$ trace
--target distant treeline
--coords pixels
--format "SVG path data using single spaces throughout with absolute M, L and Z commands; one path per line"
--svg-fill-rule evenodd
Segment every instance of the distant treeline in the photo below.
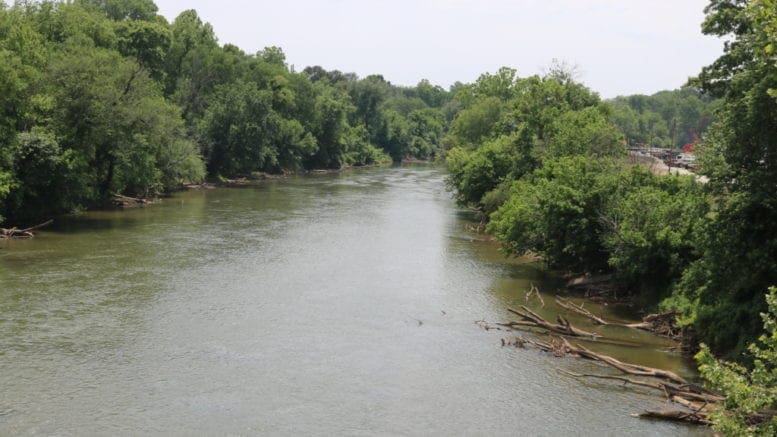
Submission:
M 504 131 L 516 122 L 500 84 L 509 68 L 469 86 L 458 83 L 447 90 L 423 80 L 414 87 L 394 86 L 379 75 L 364 77 L 316 66 L 297 72 L 287 64 L 282 49 L 272 46 L 252 55 L 231 44 L 220 45 L 211 26 L 203 22 L 194 10 L 183 11 L 171 24 L 161 17 L 153 0 L 76 0 L 71 2 L 28 1 L 9 6 L 0 1 L 0 221 L 28 222 L 62 213 L 105 204 L 114 193 L 144 197 L 210 178 L 250 177 L 254 173 L 279 173 L 310 169 L 333 169 L 416 158 L 431 159 L 458 140 L 474 143 L 488 138 L 489 121 L 498 121 Z M 679 146 L 701 134 L 710 122 L 710 104 L 697 92 L 691 89 L 615 99 L 607 110 L 630 143 Z M 471 109 L 457 118 L 462 106 Z M 475 101 L 479 95 L 491 98 Z
M 208 176 L 230 178 L 259 172 L 276 173 L 378 163 L 410 157 L 433 158 L 456 108 L 451 104 L 451 93 L 424 80 L 414 87 L 395 87 L 378 75 L 362 78 L 313 66 L 296 73 L 286 62 L 283 51 L 273 46 L 251 55 L 230 44 L 220 46 L 210 25 L 203 22 L 193 10 L 183 12 L 170 24 L 159 14 L 152 0 L 78 0 L 70 2 L 29 1 L 10 6 L 0 3 L 0 214 L 17 223 L 104 203 L 115 192 L 139 197 L 173 189 L 185 182 L 197 182 Z
M 698 143 L 714 119 L 714 113 L 722 102 L 710 94 L 693 87 L 687 87 L 676 91 L 663 91 L 650 96 L 636 95 L 615 98 L 611 102 L 615 110 L 613 121 L 623 132 L 629 146 L 642 146 L 676 148 L 681 148 L 686 145 Z

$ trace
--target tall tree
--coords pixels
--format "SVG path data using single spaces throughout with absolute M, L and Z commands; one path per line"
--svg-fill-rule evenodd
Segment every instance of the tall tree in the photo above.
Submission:
M 710 177 L 709 187 L 716 199 L 714 213 L 700 234 L 699 245 L 704 256 L 686 273 L 681 289 L 694 308 L 695 326 L 703 339 L 715 352 L 736 355 L 760 332 L 759 314 L 767 309 L 763 291 L 777 283 L 777 270 L 773 267 L 777 254 L 777 125 L 777 66 L 773 57 L 777 24 L 776 4 L 774 0 L 713 0 L 706 10 L 707 16 L 703 26 L 705 33 L 729 38 L 723 56 L 704 69 L 696 82 L 709 92 L 725 99 L 717 119 L 702 147 L 702 171 Z

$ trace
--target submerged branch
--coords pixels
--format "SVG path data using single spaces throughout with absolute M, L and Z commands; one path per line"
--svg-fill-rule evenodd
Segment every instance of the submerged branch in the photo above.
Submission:
M 34 231 L 49 225 L 53 223 L 53 219 L 40 224 L 27 228 L 23 229 L 19 229 L 15 227 L 7 229 L 5 228 L 0 228 L 0 239 L 21 239 L 32 238 L 35 236 Z
M 590 332 L 574 327 L 567 319 L 559 315 L 556 323 L 549 322 L 525 306 L 521 306 L 521 310 L 517 310 L 508 308 L 508 311 L 519 316 L 522 320 L 505 324 L 505 326 L 513 326 L 535 327 L 544 329 L 552 333 L 576 337 L 586 337 L 597 338 L 602 336 L 598 333 Z

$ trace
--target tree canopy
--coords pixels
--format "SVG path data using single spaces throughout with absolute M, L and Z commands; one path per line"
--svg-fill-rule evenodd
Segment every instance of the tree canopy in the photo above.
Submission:
M 67 2 L 45 1 L 0 4 L 0 213 L 11 221 L 26 221 L 102 204 L 116 193 L 147 197 L 207 177 L 231 177 L 370 164 L 413 158 L 430 159 L 436 157 L 449 124 L 451 93 L 424 80 L 415 87 L 396 87 L 379 75 L 363 77 L 315 66 L 298 73 L 288 66 L 282 48 L 270 47 L 249 55 L 233 45 L 220 45 L 211 26 L 193 10 L 183 11 L 171 24 L 161 17 L 153 0 L 83 0 Z

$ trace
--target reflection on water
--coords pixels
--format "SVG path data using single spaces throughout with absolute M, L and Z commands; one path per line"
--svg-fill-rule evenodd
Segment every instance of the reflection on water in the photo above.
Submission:
M 595 365 L 574 360 L 559 360 L 534 351 L 499 347 L 499 333 L 480 331 L 474 320 L 508 320 L 507 307 L 526 304 L 525 294 L 532 283 L 548 293 L 543 311 L 553 316 L 552 294 L 560 287 L 558 280 L 534 264 L 504 258 L 493 245 L 466 232 L 465 213 L 456 209 L 443 185 L 444 174 L 432 167 L 408 167 L 291 178 L 250 187 L 183 192 L 152 207 L 121 212 L 95 212 L 61 222 L 34 240 L 2 243 L 0 252 L 0 434 L 239 434 L 540 435 L 583 434 L 682 435 L 701 431 L 681 426 L 637 420 L 629 414 L 663 404 L 658 397 L 611 384 L 583 383 L 560 376 L 555 369 L 588 367 L 600 371 Z M 618 356 L 689 373 L 681 359 L 665 351 L 669 343 L 624 329 L 616 335 L 651 345 L 643 348 L 598 348 Z

